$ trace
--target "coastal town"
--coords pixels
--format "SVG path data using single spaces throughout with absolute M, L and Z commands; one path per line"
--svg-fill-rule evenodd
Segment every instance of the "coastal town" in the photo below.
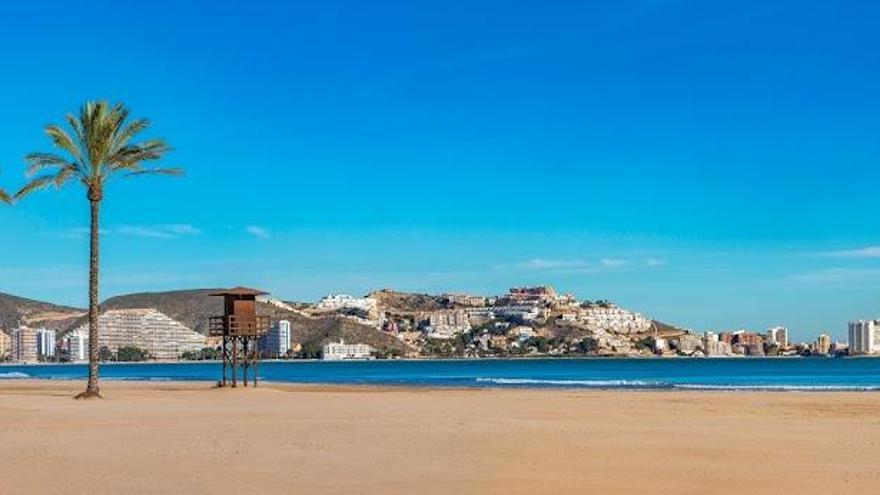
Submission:
M 267 296 L 259 298 L 259 309 L 273 320 L 271 327 L 258 339 L 258 352 L 261 359 L 319 359 L 334 361 L 397 358 L 479 358 L 588 356 L 603 357 L 837 357 L 880 353 L 880 320 L 849 321 L 846 342 L 837 342 L 824 332 L 811 342 L 792 342 L 788 329 L 780 325 L 761 331 L 742 329 L 723 329 L 698 332 L 665 324 L 607 301 L 581 301 L 571 294 L 560 294 L 548 286 L 510 288 L 504 295 L 492 296 L 452 293 L 437 295 L 407 293 L 384 289 L 359 297 L 332 293 L 314 303 L 287 302 Z M 220 342 L 203 329 L 201 314 L 176 315 L 168 301 L 149 306 L 102 309 L 98 319 L 100 361 L 169 361 L 214 360 L 220 357 Z M 88 358 L 88 325 L 83 312 L 71 308 L 68 313 L 30 314 L 13 323 L 0 326 L 0 360 L 17 363 L 56 362 L 85 362 Z M 172 292 L 176 305 L 198 305 L 206 295 L 201 292 Z

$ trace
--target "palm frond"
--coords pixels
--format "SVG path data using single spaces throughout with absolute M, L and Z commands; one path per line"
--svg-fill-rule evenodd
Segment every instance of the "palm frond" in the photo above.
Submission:
M 20 199 L 35 191 L 43 189 L 55 183 L 57 174 L 50 174 L 34 178 L 14 194 L 15 199 Z
M 12 204 L 12 197 L 2 189 L 0 189 L 0 202 L 8 204 Z
M 71 164 L 59 170 L 55 175 L 54 180 L 54 184 L 56 188 L 60 188 L 71 178 L 77 175 L 79 171 L 77 166 Z
M 138 119 L 127 124 L 125 128 L 116 135 L 113 149 L 111 153 L 115 154 L 128 145 L 132 138 L 150 126 L 150 121 L 146 119 Z
M 68 152 L 76 161 L 82 162 L 81 152 L 78 146 L 70 136 L 60 127 L 56 125 L 47 125 L 44 132 L 51 138 L 56 147 Z
M 157 160 L 163 157 L 171 148 L 164 141 L 153 139 L 137 145 L 130 145 L 120 150 L 112 156 L 107 158 L 108 164 L 112 170 L 136 170 L 141 162 Z
M 181 168 L 156 168 L 152 169 L 141 169 L 126 173 L 122 176 L 127 177 L 139 175 L 161 175 L 180 176 L 184 175 L 184 170 Z
M 53 167 L 63 168 L 72 165 L 76 166 L 64 157 L 51 153 L 32 153 L 25 156 L 25 160 L 29 165 L 26 171 L 26 175 L 32 175 L 37 172 L 46 168 Z
M 73 114 L 68 113 L 65 117 L 68 124 L 74 132 L 77 139 L 77 144 L 81 152 L 83 148 L 83 144 L 85 141 L 85 136 L 81 121 L 76 118 Z

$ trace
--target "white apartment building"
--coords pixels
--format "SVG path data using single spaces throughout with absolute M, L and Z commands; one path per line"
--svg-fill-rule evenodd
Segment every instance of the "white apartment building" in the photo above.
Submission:
M 65 337 L 70 360 L 76 362 L 86 361 L 88 349 L 87 347 L 88 339 L 86 331 L 78 329 L 71 332 Z
M 329 294 L 318 302 L 316 306 L 317 309 L 326 310 L 355 309 L 359 309 L 367 312 L 374 316 L 378 311 L 378 307 L 377 300 L 371 297 L 357 298 L 350 295 L 342 294 Z
M 357 360 L 371 359 L 371 354 L 373 350 L 371 346 L 364 344 L 346 344 L 341 338 L 338 343 L 326 343 L 323 347 L 322 359 L 326 361 Z
M 287 320 L 280 320 L 268 330 L 266 334 L 260 338 L 258 343 L 261 351 L 271 356 L 276 357 L 286 356 L 290 350 L 291 334 L 291 323 Z
M 440 310 L 419 314 L 416 319 L 418 323 L 427 322 L 427 325 L 423 327 L 427 336 L 433 338 L 446 339 L 450 338 L 459 333 L 469 331 L 471 328 L 468 311 L 462 310 Z
M 516 326 L 509 330 L 507 334 L 516 338 L 520 341 L 524 341 L 530 338 L 535 337 L 538 335 L 533 328 L 526 326 Z
M 577 313 L 561 313 L 557 319 L 557 323 L 573 323 L 577 321 Z
M 542 314 L 541 310 L 537 307 L 528 305 L 511 305 L 509 306 L 493 307 L 494 315 L 505 318 L 517 318 L 526 321 L 531 321 L 539 318 Z
M 848 337 L 849 351 L 851 355 L 866 354 L 872 354 L 880 352 L 880 320 L 858 320 L 849 322 L 848 329 Z
M 447 293 L 442 296 L 452 303 L 464 306 L 480 307 L 485 305 L 487 301 L 487 298 L 483 296 L 478 296 L 466 294 L 452 293 Z
M 578 312 L 578 320 L 593 328 L 600 328 L 620 333 L 641 333 L 649 330 L 651 326 L 651 321 L 647 318 L 640 314 L 631 312 L 613 305 L 607 307 L 595 306 L 584 309 Z
M 515 318 L 527 321 L 532 321 L 538 319 L 544 314 L 541 309 L 535 306 L 525 305 L 509 305 L 507 306 L 499 306 L 470 309 L 466 310 L 469 318 L 479 319 L 483 320 L 487 319 L 506 318 Z
M 768 342 L 777 344 L 782 347 L 786 347 L 789 343 L 788 330 L 787 328 L 780 326 L 776 326 L 778 327 L 773 327 L 767 330 L 767 338 Z
M 462 331 L 457 327 L 446 325 L 437 325 L 435 326 L 429 326 L 425 328 L 425 335 L 430 338 L 437 339 L 451 339 Z
M 38 355 L 49 357 L 55 356 L 56 332 L 53 330 L 49 330 L 42 328 L 37 330 L 36 336 L 37 342 L 36 341 Z

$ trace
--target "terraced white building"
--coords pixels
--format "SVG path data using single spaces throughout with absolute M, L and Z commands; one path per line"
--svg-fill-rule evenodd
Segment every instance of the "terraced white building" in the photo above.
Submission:
M 106 347 L 114 353 L 121 347 L 135 346 L 148 352 L 151 359 L 168 360 L 178 359 L 182 353 L 189 351 L 198 351 L 206 346 L 206 337 L 190 329 L 181 323 L 154 309 L 107 310 L 99 316 L 98 327 L 98 337 L 99 347 Z M 74 334 L 84 335 L 88 341 L 88 324 L 86 323 L 74 330 Z

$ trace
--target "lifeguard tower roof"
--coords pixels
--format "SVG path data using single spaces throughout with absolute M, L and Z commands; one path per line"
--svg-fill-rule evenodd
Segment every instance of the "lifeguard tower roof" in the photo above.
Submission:
M 232 288 L 209 294 L 211 296 L 253 296 L 266 295 L 270 293 L 261 290 L 245 287 L 235 287 Z

